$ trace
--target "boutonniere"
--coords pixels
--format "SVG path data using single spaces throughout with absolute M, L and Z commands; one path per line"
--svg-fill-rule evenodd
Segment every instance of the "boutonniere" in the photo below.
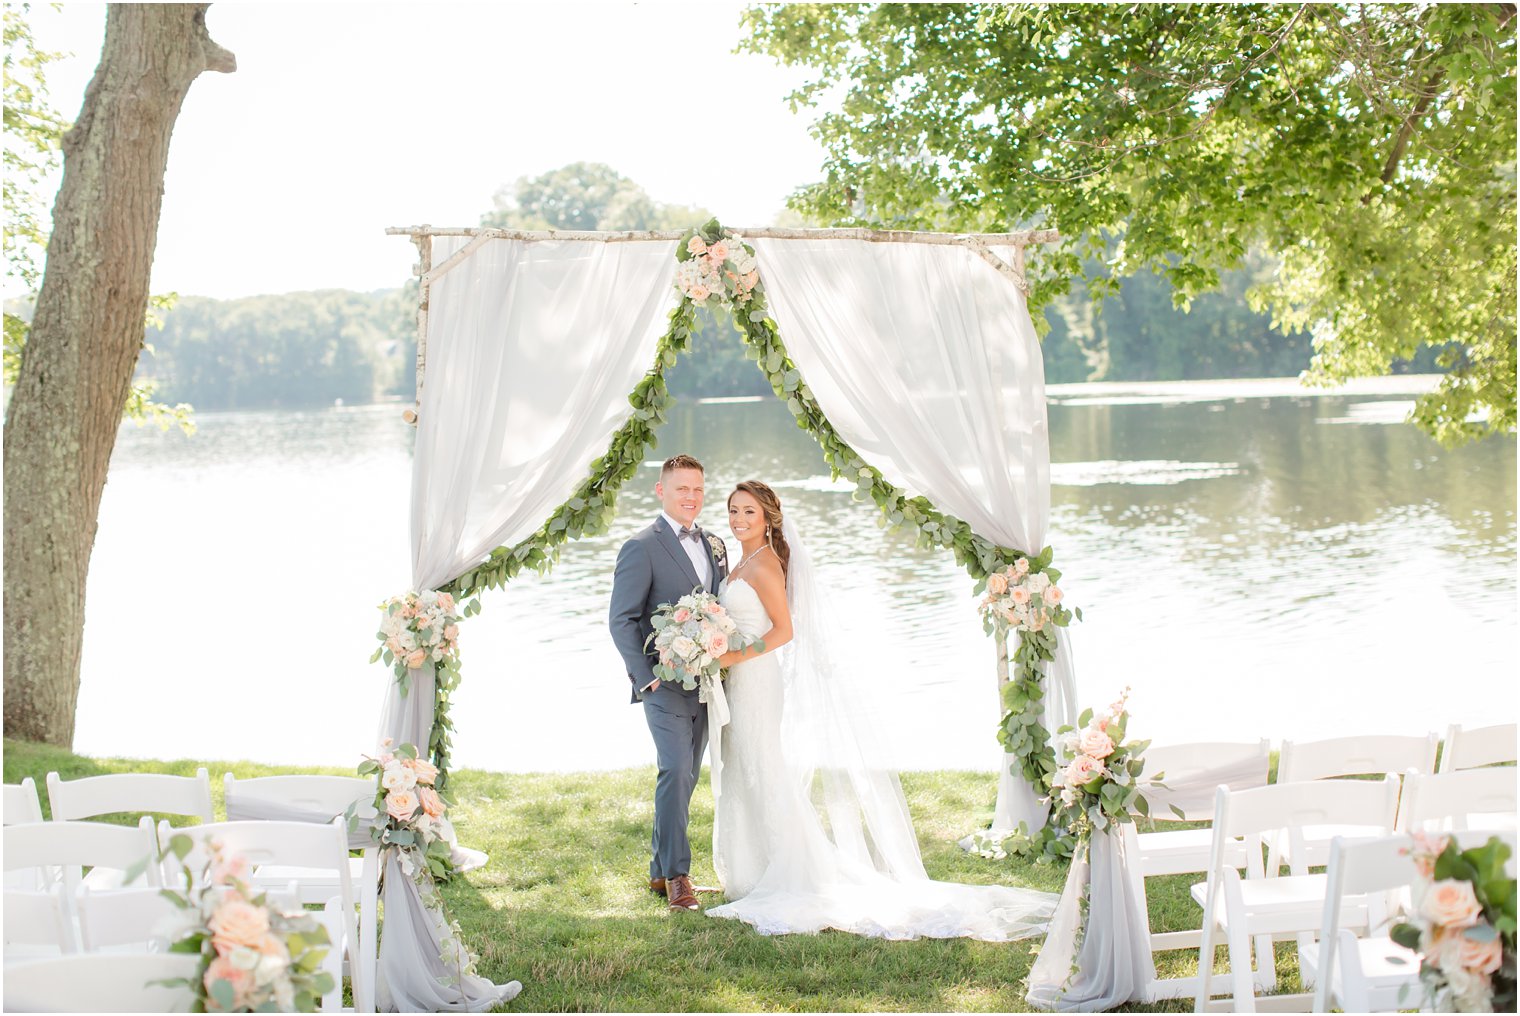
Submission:
M 715 560 L 721 563 L 726 561 L 726 544 L 721 538 L 711 534 L 705 534 L 713 553 Z

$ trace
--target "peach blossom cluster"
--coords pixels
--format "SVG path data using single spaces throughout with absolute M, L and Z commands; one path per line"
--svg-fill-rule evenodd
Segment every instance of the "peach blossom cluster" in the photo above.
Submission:
M 377 758 L 369 759 L 360 767 L 361 774 L 375 774 L 378 784 L 375 803 L 377 815 L 377 838 L 384 843 L 406 841 L 425 848 L 445 836 L 446 804 L 434 785 L 440 772 L 433 763 L 421 757 L 413 745 L 401 745 L 394 751 L 386 751 Z M 392 834 L 399 831 L 411 833 L 409 837 L 396 837 Z
M 1063 625 L 1069 620 L 1069 615 L 1061 605 L 1065 594 L 1044 572 L 1031 570 L 1028 558 L 1019 558 L 1015 563 L 990 574 L 986 581 L 986 595 L 979 606 L 983 616 L 991 624 L 1012 629 L 1039 632 L 1052 623 Z
M 1411 919 L 1419 930 L 1418 947 L 1422 962 L 1422 977 L 1441 1007 L 1471 1012 L 1493 1011 L 1493 977 L 1504 966 L 1504 935 L 1486 920 L 1483 906 L 1472 882 L 1463 878 L 1435 878 L 1437 860 L 1450 844 L 1447 836 L 1436 834 L 1414 833 L 1414 846 L 1410 852 L 1417 874 L 1412 896 L 1416 904 Z M 1439 996 L 1449 993 L 1448 1004 L 1441 1003 Z M 1512 879 L 1508 893 L 1513 894 Z
M 456 663 L 458 656 L 459 617 L 454 599 L 450 593 L 426 590 L 420 593 L 410 592 L 403 596 L 392 598 L 381 605 L 383 616 L 377 637 L 382 644 L 371 657 L 372 662 L 384 656 L 386 663 L 393 665 L 399 676 L 404 676 L 407 670 L 421 667 L 428 663 Z
M 330 974 L 314 973 L 327 942 L 326 932 L 305 912 L 286 914 L 269 906 L 262 894 L 255 895 L 248 884 L 249 866 L 245 857 L 226 854 L 218 843 L 212 841 L 201 881 L 197 882 L 187 870 L 183 899 L 185 922 L 175 940 L 207 958 L 204 973 L 189 983 L 205 1011 L 312 1010 L 317 1000 L 334 986 Z
M 720 679 L 722 669 L 717 660 L 729 651 L 746 648 L 758 641 L 745 635 L 714 596 L 703 592 L 694 592 L 671 604 L 660 605 L 652 621 L 653 628 L 649 641 L 659 658 L 653 669 L 656 677 L 691 689 L 700 686 L 704 678 L 710 681 Z
M 687 240 L 684 250 L 688 257 L 677 264 L 676 286 L 683 295 L 701 304 L 713 298 L 741 304 L 748 303 L 759 282 L 757 265 L 752 252 L 745 244 L 742 237 L 735 233 L 728 233 L 711 243 L 698 233 Z

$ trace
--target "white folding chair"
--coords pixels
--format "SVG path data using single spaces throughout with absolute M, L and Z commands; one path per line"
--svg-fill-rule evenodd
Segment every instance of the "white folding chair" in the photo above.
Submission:
M 39 822 L 44 821 L 34 780 L 30 777 L 25 777 L 18 785 L 4 784 L 3 807 L 3 824 L 7 825 Z
M 4 870 L 61 868 L 66 903 L 71 901 L 81 881 L 79 870 L 83 867 L 110 872 L 119 883 L 127 871 L 141 866 L 143 884 L 150 887 L 160 887 L 159 873 L 154 861 L 157 846 L 151 819 L 145 816 L 135 827 L 103 823 L 60 821 L 4 826 Z
M 4 784 L 3 825 L 35 823 L 44 821 L 35 783 L 31 777 L 25 777 L 19 785 Z M 40 872 L 31 868 L 4 872 L 3 885 L 5 889 L 40 891 L 57 882 L 59 875 L 58 871 Z
M 1386 735 L 1348 737 L 1301 743 L 1285 740 L 1281 750 L 1276 783 L 1283 784 L 1352 776 L 1400 774 L 1410 771 L 1427 774 L 1434 772 L 1438 741 L 1433 732 L 1422 737 Z M 1337 824 L 1301 829 L 1305 856 L 1295 857 L 1286 841 L 1280 837 L 1274 841 L 1267 865 L 1268 875 L 1275 874 L 1285 862 L 1297 870 L 1300 862 L 1307 867 L 1319 867 L 1327 864 L 1330 839 L 1334 837 L 1361 838 L 1378 835 L 1377 831 Z
M 47 890 L 4 889 L 3 919 L 4 963 L 8 966 L 14 963 L 74 953 L 78 950 L 74 930 L 63 900 L 63 886 L 57 885 Z
M 1453 725 L 1448 728 L 1439 769 L 1442 773 L 1517 761 L 1517 724 L 1502 724 L 1465 731 L 1460 725 Z
M 94 954 L 70 956 L 19 964 L 5 968 L 3 995 L 4 1010 L 14 1012 L 190 1012 L 195 999 L 190 986 L 167 987 L 153 982 L 178 978 L 195 978 L 201 957 L 182 954 L 153 954 L 131 955 Z
M 202 767 L 194 778 L 151 773 L 110 774 L 65 781 L 54 771 L 46 777 L 51 812 L 53 821 L 73 821 L 120 813 L 146 813 L 156 816 L 171 815 L 197 817 L 202 822 L 210 822 L 213 816 L 208 772 Z M 87 875 L 85 884 L 97 889 L 118 888 L 122 885 L 109 869 Z
M 362 822 L 374 816 L 376 787 L 373 779 L 305 774 L 239 779 L 229 772 L 224 774 L 224 804 L 228 820 L 273 819 L 291 821 L 330 821 L 354 804 Z M 348 951 L 363 967 L 361 975 L 365 984 L 375 984 L 379 867 L 379 852 L 373 845 L 366 845 L 359 858 L 349 858 L 349 875 L 359 902 L 358 939 L 348 942 Z M 302 904 L 324 904 L 340 891 L 336 876 L 332 871 L 269 864 L 253 872 L 254 884 L 263 887 L 294 884 Z
M 80 949 L 87 953 L 111 950 L 122 952 L 165 952 L 171 943 L 171 933 L 182 921 L 184 912 L 155 888 L 133 888 L 97 890 L 82 885 L 74 900 L 78 921 Z
M 1302 951 L 1302 961 L 1315 971 L 1314 1012 L 1329 1012 L 1332 1003 L 1345 1012 L 1393 1012 L 1407 1006 L 1407 991 L 1419 985 L 1420 956 L 1388 938 L 1393 907 L 1385 907 L 1391 918 L 1384 927 L 1373 926 L 1366 937 L 1359 938 L 1352 930 L 1340 927 L 1340 917 L 1348 902 L 1374 894 L 1389 895 L 1412 884 L 1416 873 L 1410 853 L 1411 839 L 1401 835 L 1368 840 L 1349 841 L 1337 836 L 1332 840 L 1327 873 L 1327 886 L 1318 943 Z
M 1238 787 L 1266 786 L 1270 767 L 1270 741 L 1263 739 L 1256 742 L 1195 743 L 1148 748 L 1144 777 L 1162 774 L 1166 789 L 1145 790 L 1152 821 L 1168 823 L 1211 821 L 1214 813 L 1214 790 L 1221 782 Z M 1151 877 L 1207 872 L 1211 858 L 1211 829 L 1175 829 L 1142 833 L 1133 822 L 1121 826 L 1132 889 L 1142 908 L 1148 906 L 1144 880 Z M 1195 996 L 1197 988 L 1196 978 L 1157 978 L 1145 987 L 1146 1002 Z M 1198 947 L 1200 930 L 1151 933 L 1150 947 L 1153 953 Z M 1242 868 L 1248 863 L 1246 845 L 1232 840 L 1227 846 L 1226 862 Z M 1183 813 L 1180 817 L 1170 809 L 1174 806 Z
M 1392 832 L 1396 816 L 1399 782 L 1391 776 L 1377 782 L 1334 780 L 1275 785 L 1236 792 L 1224 786 L 1217 789 L 1213 831 L 1215 837 L 1207 881 L 1192 886 L 1192 897 L 1204 908 L 1199 953 L 1199 986 L 1195 1000 L 1197 1012 L 1208 1010 L 1212 993 L 1215 932 L 1223 934 L 1229 957 L 1229 994 L 1233 996 L 1233 1011 L 1255 1012 L 1255 980 L 1252 975 L 1251 939 L 1258 941 L 1256 964 L 1271 990 L 1276 982 L 1275 960 L 1270 942 L 1263 948 L 1262 938 L 1319 929 L 1326 890 L 1326 875 L 1306 873 L 1267 879 L 1261 855 L 1267 839 L 1284 829 L 1296 840 L 1302 827 L 1339 822 L 1377 828 L 1384 837 Z M 1365 900 L 1347 904 L 1340 917 L 1341 926 L 1353 929 L 1366 928 L 1375 917 Z M 1248 861 L 1245 878 L 1227 860 L 1227 844 L 1232 837 L 1245 839 Z M 1274 1006 L 1292 1002 L 1308 1003 L 1310 995 L 1274 998 Z
M 55 772 L 47 774 L 47 786 L 53 821 L 72 821 L 119 813 L 149 813 L 159 816 L 170 815 L 198 817 L 204 823 L 213 819 L 209 774 L 201 767 L 194 778 L 152 773 L 110 774 L 65 781 Z
M 1406 776 L 1398 826 L 1401 832 L 1464 830 L 1469 829 L 1514 829 L 1516 822 L 1516 769 L 1512 767 L 1496 767 L 1459 770 L 1434 774 L 1410 774 Z
M 159 835 L 167 851 L 171 837 L 181 834 L 188 835 L 195 846 L 181 863 L 170 853 L 171 868 L 186 867 L 198 874 L 207 860 L 210 841 L 219 844 L 225 856 L 243 856 L 254 872 L 271 865 L 283 869 L 319 869 L 336 874 L 338 889 L 336 896 L 343 915 L 345 943 L 357 943 L 356 896 L 349 868 L 347 825 L 341 817 L 327 824 L 280 821 L 237 821 L 213 823 L 187 829 L 173 829 L 165 822 L 160 823 Z M 373 1012 L 373 983 L 369 978 L 370 971 L 359 956 L 350 955 L 350 971 L 356 1012 Z

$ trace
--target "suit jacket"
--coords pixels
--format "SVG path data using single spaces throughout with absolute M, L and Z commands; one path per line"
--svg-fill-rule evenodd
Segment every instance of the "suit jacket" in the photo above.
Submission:
M 722 540 L 699 529 L 710 566 L 711 581 L 704 587 L 675 532 L 662 517 L 623 544 L 615 565 L 608 622 L 614 642 L 624 661 L 632 689 L 632 704 L 641 701 L 640 690 L 656 679 L 652 669 L 659 658 L 652 648 L 645 650 L 645 643 L 653 630 L 651 619 L 657 608 L 701 588 L 714 593 L 727 573 L 726 549 Z M 672 689 L 693 696 L 696 690 Z

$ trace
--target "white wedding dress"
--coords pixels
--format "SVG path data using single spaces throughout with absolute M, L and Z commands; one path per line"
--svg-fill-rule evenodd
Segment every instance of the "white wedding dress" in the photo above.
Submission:
M 811 748 L 797 748 L 797 733 L 812 747 L 830 741 L 829 725 L 816 716 L 783 715 L 787 684 L 809 708 L 843 710 L 849 705 L 825 690 L 811 695 L 806 686 L 808 678 L 833 679 L 836 668 L 820 666 L 824 673 L 787 673 L 822 659 L 798 648 L 783 666 L 779 650 L 732 667 L 724 684 L 730 718 L 713 769 L 717 795 L 713 854 L 716 871 L 729 902 L 707 910 L 709 916 L 742 920 L 763 934 L 815 933 L 827 929 L 889 939 L 969 937 L 1004 942 L 1043 933 L 1055 907 L 1056 895 L 1028 890 L 935 882 L 926 877 L 896 775 L 858 753 L 842 766 L 807 757 Z M 725 584 L 719 599 L 744 634 L 760 637 L 772 623 L 754 588 L 741 578 Z M 818 629 L 796 617 L 798 639 Z M 789 584 L 799 574 L 796 543 Z M 843 739 L 855 751 L 855 731 L 847 728 Z M 815 808 L 809 794 L 817 790 L 825 803 Z

